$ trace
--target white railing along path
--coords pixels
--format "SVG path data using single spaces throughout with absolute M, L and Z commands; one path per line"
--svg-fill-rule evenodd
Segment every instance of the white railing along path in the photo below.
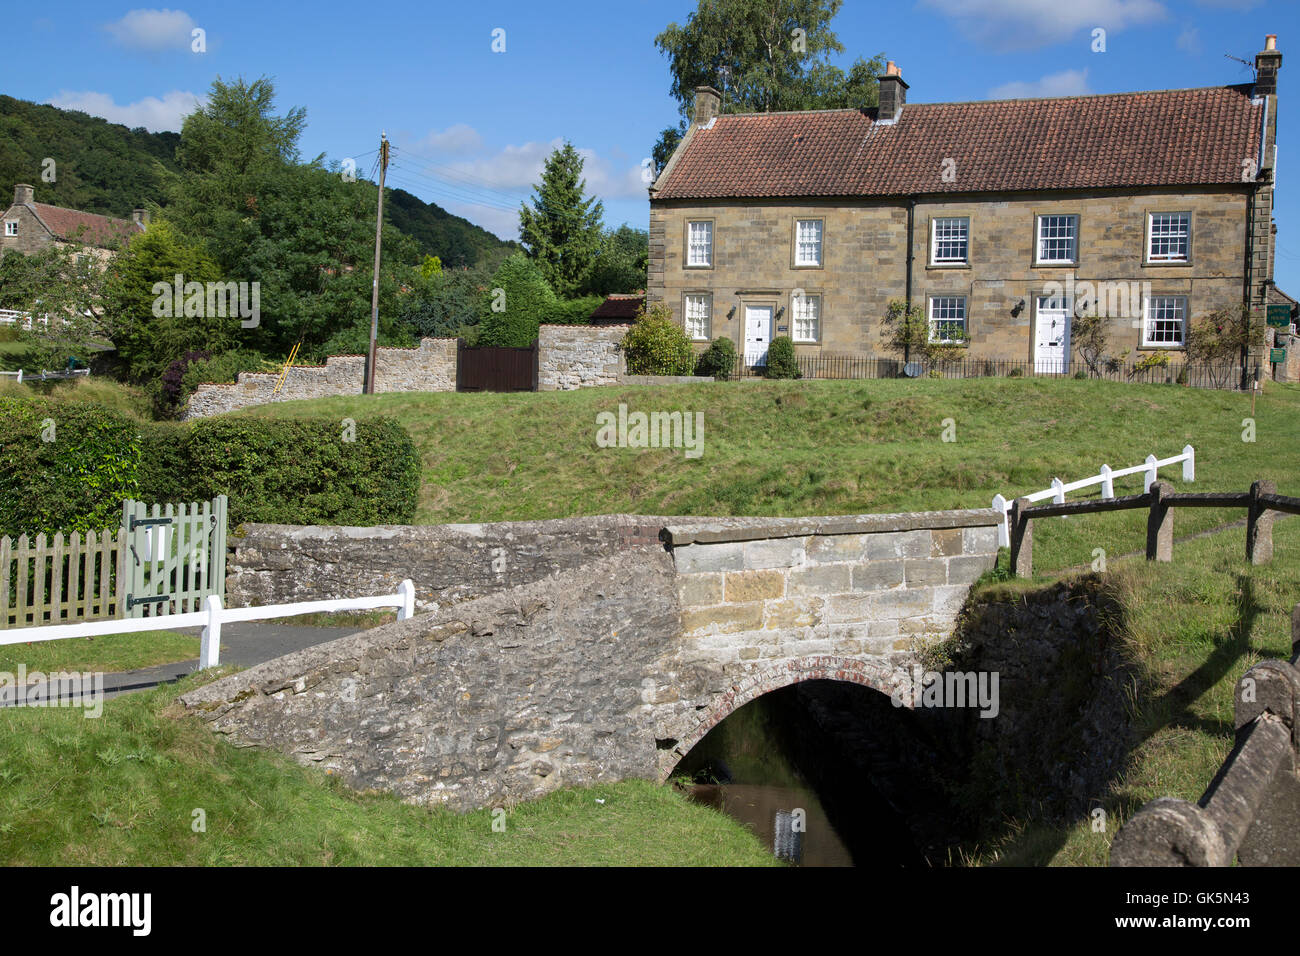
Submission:
M 1058 478 L 1053 478 L 1050 488 L 1021 496 L 1032 502 L 1040 501 L 1050 498 L 1057 504 L 1064 503 L 1066 493 L 1095 485 L 1101 485 L 1101 497 L 1106 500 L 1115 498 L 1113 483 L 1114 479 L 1145 472 L 1143 491 L 1145 494 L 1157 479 L 1158 468 L 1182 463 L 1182 480 L 1189 483 L 1195 481 L 1195 452 L 1193 446 L 1187 444 L 1180 455 L 1158 460 L 1154 454 L 1148 456 L 1143 464 L 1113 471 L 1108 464 L 1102 464 L 1097 475 L 1065 484 Z M 1012 502 L 999 493 L 992 501 L 992 508 L 1002 515 L 998 533 L 998 547 L 1010 547 L 1009 518 Z
M 241 608 L 223 608 L 220 597 L 213 595 L 207 597 L 202 611 L 132 619 L 121 619 L 71 624 L 48 625 L 0 631 L 0 646 L 81 637 L 94 637 L 114 634 L 176 629 L 181 627 L 202 626 L 199 670 L 219 664 L 220 630 L 223 623 L 270 619 L 316 613 L 396 607 L 398 620 L 408 619 L 414 614 L 414 586 L 410 578 L 402 581 L 395 594 L 343 599 L 333 599 Z

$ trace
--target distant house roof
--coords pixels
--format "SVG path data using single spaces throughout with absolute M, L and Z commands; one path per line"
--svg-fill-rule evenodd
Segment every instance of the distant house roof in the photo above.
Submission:
M 141 226 L 133 221 L 113 218 L 40 203 L 33 202 L 25 204 L 57 239 L 79 241 L 91 245 L 103 247 L 126 242 L 141 231 Z
M 1287 305 L 1291 310 L 1291 314 L 1293 317 L 1297 316 L 1297 311 L 1300 306 L 1300 302 L 1287 294 L 1275 285 L 1268 286 L 1267 303 L 1271 305 Z
M 604 302 L 594 310 L 589 317 L 592 324 L 608 323 L 612 324 L 630 322 L 635 320 L 639 311 L 645 300 L 645 293 L 636 294 L 615 294 L 607 296 Z
M 1060 189 L 1241 184 L 1244 158 L 1258 159 L 1263 100 L 1253 100 L 1250 84 L 1219 87 L 1055 98 L 932 104 L 905 104 L 894 123 L 877 123 L 875 109 L 719 115 L 709 126 L 695 126 L 653 197 L 657 199 L 889 196 Z

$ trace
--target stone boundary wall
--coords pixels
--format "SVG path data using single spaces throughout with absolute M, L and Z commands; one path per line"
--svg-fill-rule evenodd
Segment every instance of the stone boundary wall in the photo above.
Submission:
M 245 407 L 275 402 L 335 395 L 360 394 L 363 388 L 365 357 L 360 355 L 329 356 L 324 366 L 294 366 L 289 369 L 284 386 L 277 395 L 273 392 L 280 373 L 240 372 L 235 383 L 199 385 L 191 396 L 184 415 L 185 419 L 206 417 Z M 376 392 L 421 391 L 456 391 L 457 340 L 453 338 L 423 338 L 417 348 L 378 348 L 377 353 Z
M 543 325 L 539 328 L 538 391 L 568 390 L 603 385 L 620 384 L 626 372 L 625 358 L 619 344 L 631 326 L 622 324 L 593 326 Z
M 1249 669 L 1234 690 L 1235 746 L 1197 803 L 1164 796 L 1147 803 L 1123 825 L 1111 845 L 1110 866 L 1154 866 L 1228 867 L 1236 863 L 1243 866 L 1300 866 L 1300 832 L 1295 825 L 1300 813 L 1300 636 L 1300 604 L 1292 612 L 1293 655 L 1290 660 L 1266 660 Z

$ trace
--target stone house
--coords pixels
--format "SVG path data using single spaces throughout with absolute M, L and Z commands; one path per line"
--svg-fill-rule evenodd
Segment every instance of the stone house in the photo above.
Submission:
M 751 365 L 762 363 L 773 336 L 789 335 L 802 355 L 848 353 L 887 356 L 880 325 L 892 300 L 924 309 L 934 339 L 966 338 L 966 357 L 1023 363 L 1039 372 L 1062 371 L 1072 358 L 1071 330 L 1077 316 L 1093 309 L 1108 320 L 1109 354 L 1136 359 L 1184 350 L 1189 323 L 1214 311 L 1247 304 L 1263 318 L 1273 291 L 1273 200 L 1278 76 L 1282 55 L 1269 35 L 1253 84 L 1062 98 L 927 104 L 907 104 L 908 85 L 892 62 L 881 79 L 877 109 L 721 115 L 719 94 L 710 87 L 697 88 L 691 127 L 650 190 L 649 302 L 664 301 L 700 348 L 719 336 L 731 337 Z
M 14 200 L 0 218 L 3 222 L 3 232 L 0 236 L 0 257 L 12 250 L 25 254 L 34 254 L 52 245 L 60 247 L 79 242 L 85 253 L 96 257 L 103 264 L 134 235 L 142 231 L 147 221 L 145 209 L 135 209 L 131 221 L 35 202 L 34 187 L 27 184 L 17 184 L 14 189 Z

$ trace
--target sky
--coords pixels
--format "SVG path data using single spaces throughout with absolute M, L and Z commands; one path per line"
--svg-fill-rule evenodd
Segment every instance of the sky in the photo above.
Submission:
M 649 210 L 641 168 L 661 130 L 679 119 L 666 61 L 653 40 L 670 22 L 685 23 L 695 0 L 481 0 L 452 3 L 415 0 L 282 2 L 278 0 L 187 0 L 178 8 L 144 8 L 102 0 L 32 4 L 0 0 L 6 26 L 6 62 L 0 92 L 156 130 L 176 130 L 216 77 L 273 78 L 279 109 L 306 107 L 303 157 L 354 161 L 360 176 L 370 171 L 382 131 L 395 147 L 387 181 L 510 239 L 517 237 L 519 203 L 528 198 L 548 153 L 566 139 L 583 154 L 588 191 L 603 200 L 606 225 L 647 226 Z M 845 0 L 832 26 L 846 50 L 833 60 L 846 67 L 857 57 L 883 53 L 898 64 L 909 85 L 908 102 L 936 102 L 1196 87 L 1249 82 L 1254 71 L 1230 56 L 1252 62 L 1270 32 L 1285 57 L 1280 75 L 1276 277 L 1280 287 L 1300 297 L 1300 193 L 1290 180 L 1300 128 L 1289 123 L 1289 93 L 1300 90 L 1300 0 Z

